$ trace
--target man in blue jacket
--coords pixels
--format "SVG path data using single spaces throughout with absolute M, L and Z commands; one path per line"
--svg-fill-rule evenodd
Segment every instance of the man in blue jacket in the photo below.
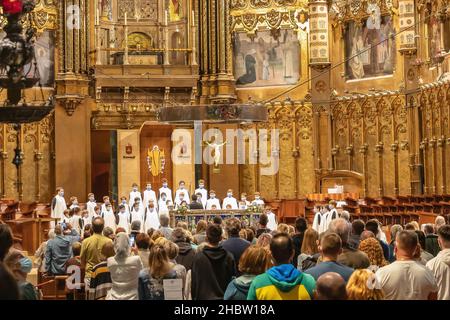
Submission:
M 66 275 L 66 270 L 65 265 L 68 260 L 72 257 L 72 244 L 77 241 L 79 241 L 79 237 L 75 230 L 71 230 L 71 225 L 66 225 L 66 229 L 63 233 L 63 228 L 60 224 L 55 227 L 55 238 L 48 241 L 48 242 L 45 254 L 45 260 L 46 272 L 50 275 Z

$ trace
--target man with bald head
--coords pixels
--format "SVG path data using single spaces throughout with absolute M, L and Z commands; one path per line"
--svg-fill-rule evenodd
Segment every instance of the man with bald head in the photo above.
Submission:
M 342 244 L 342 253 L 338 257 L 337 262 L 347 266 L 354 269 L 364 269 L 370 267 L 370 262 L 368 256 L 363 252 L 349 245 L 349 240 L 351 229 L 351 225 L 346 220 L 342 218 L 337 218 L 339 219 L 332 220 L 329 227 L 329 231 L 337 234 L 341 238 Z
M 315 299 L 320 300 L 347 300 L 346 283 L 344 279 L 337 273 L 333 272 L 329 272 L 320 276 L 316 282 L 316 286 Z
M 361 233 L 361 241 L 365 240 L 369 238 L 376 238 L 375 234 L 372 231 L 366 230 Z
M 256 276 L 250 287 L 247 298 L 249 300 L 311 300 L 315 287 L 315 280 L 309 274 L 299 272 L 291 263 L 295 253 L 293 240 L 286 233 L 278 233 L 272 239 L 270 245 L 270 249 L 274 264 L 275 265 L 263 274 Z
M 436 300 L 438 288 L 433 273 L 423 265 L 414 260 L 416 255 L 420 250 L 417 234 L 413 231 L 401 231 L 397 233 L 395 251 L 396 261 L 391 264 L 381 268 L 376 273 L 376 277 L 387 300 Z

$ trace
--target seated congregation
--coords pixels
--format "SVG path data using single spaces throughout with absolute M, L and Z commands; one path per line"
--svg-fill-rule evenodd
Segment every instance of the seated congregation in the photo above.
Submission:
M 450 226 L 443 216 L 438 216 L 434 224 L 423 225 L 423 232 L 417 222 L 411 222 L 406 225 L 392 225 L 387 236 L 376 219 L 365 221 L 357 219 L 351 222 L 346 214 L 331 220 L 327 229 L 319 233 L 302 217 L 297 218 L 294 226 L 281 223 L 274 228 L 268 226 L 268 215 L 262 214 L 257 223 L 250 226 L 236 218 L 223 219 L 218 215 L 210 222 L 202 220 L 197 223 L 195 230 L 190 230 L 186 222 L 178 222 L 175 228 L 169 227 L 169 216 L 161 214 L 158 228 L 143 229 L 140 221 L 134 221 L 128 231 L 119 226 L 115 231 L 105 225 L 105 219 L 100 216 L 94 217 L 91 223 L 84 226 L 81 234 L 74 230 L 70 223 L 57 225 L 49 231 L 48 240 L 42 243 L 35 255 L 39 258 L 35 261 L 44 281 L 57 278 L 64 279 L 64 299 L 113 300 L 166 300 L 173 299 L 196 300 L 345 300 L 403 300 L 450 299 Z M 26 279 L 33 266 L 31 259 L 13 247 L 13 238 L 9 226 L 0 224 L 0 299 L 37 299 L 42 296 L 42 286 L 35 287 Z

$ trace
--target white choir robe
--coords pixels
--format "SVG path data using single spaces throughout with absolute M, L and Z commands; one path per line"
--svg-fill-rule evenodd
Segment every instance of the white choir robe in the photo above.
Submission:
M 330 212 L 328 211 L 322 214 L 322 223 L 320 224 L 319 233 L 319 234 L 327 231 L 328 229 L 328 224 Z
M 265 204 L 263 200 L 261 199 L 255 200 L 257 199 L 253 200 L 252 205 L 260 206 L 264 206 Z
M 276 217 L 274 213 L 272 212 L 268 212 L 270 213 L 267 213 L 268 220 L 267 227 L 269 229 L 272 231 L 276 231 L 278 226 L 276 221 Z
M 158 204 L 158 201 L 156 195 L 156 193 L 152 190 L 145 190 L 143 194 L 144 194 L 144 205 L 147 206 L 149 205 L 149 201 L 152 200 L 153 200 L 155 206 L 159 205 Z
M 130 214 L 130 224 L 131 224 L 135 221 L 140 221 L 141 223 L 141 233 L 144 229 L 144 214 L 142 210 L 140 209 L 139 208 L 137 212 L 134 207 L 133 209 L 132 207 Z
M 83 224 L 83 229 L 84 231 L 84 227 L 87 225 L 92 225 L 92 217 L 91 219 L 88 215 L 88 217 L 84 217 L 82 218 Z M 83 234 L 80 234 L 80 236 L 83 236 Z
M 122 204 L 123 205 L 125 206 L 125 212 L 129 214 L 130 212 L 130 208 L 127 202 L 123 203 L 123 202 L 119 204 L 119 208 Z
M 175 198 L 175 203 L 179 203 L 180 198 L 179 200 L 180 193 L 184 193 L 184 196 L 183 201 L 186 201 L 187 204 L 190 204 L 190 200 L 189 191 L 186 189 L 179 189 L 176 191 Z
M 327 231 L 332 220 L 339 218 L 339 213 L 338 213 L 336 208 L 333 208 L 329 213 L 327 217 L 327 229 L 326 229 Z
M 52 202 L 51 213 L 51 218 L 59 219 L 62 220 L 64 216 L 64 211 L 67 210 L 67 205 L 64 198 L 59 195 L 57 195 L 53 198 Z
M 115 233 L 116 227 L 117 229 L 116 221 L 116 217 L 113 211 L 111 210 L 107 210 L 101 213 L 104 220 L 104 227 L 110 227 Z
M 321 224 L 323 219 L 322 218 L 322 214 L 320 212 L 316 212 L 314 217 L 313 222 L 312 228 L 317 232 L 320 234 L 320 224 Z
M 161 198 L 158 202 L 158 210 L 160 214 L 165 213 L 169 214 L 169 211 L 166 201 L 163 201 Z
M 61 224 L 65 224 L 66 225 L 70 223 L 70 217 L 63 215 L 60 221 Z
M 140 192 L 138 191 L 131 191 L 129 195 L 129 204 L 130 208 L 132 207 L 135 202 L 135 198 L 139 198 L 141 203 L 143 202 L 142 196 Z
M 95 212 L 95 208 L 97 205 L 98 204 L 94 201 L 88 201 L 86 204 L 86 208 L 89 214 L 89 217 L 92 219 L 94 216 Z
M 200 193 L 202 196 L 201 201 L 204 208 L 206 207 L 206 203 L 208 198 L 208 193 L 206 189 L 204 188 L 199 188 L 195 190 L 195 194 Z
M 171 189 L 166 187 L 165 189 L 165 187 L 161 187 L 159 190 L 159 196 L 161 199 L 161 194 L 164 193 L 166 194 L 167 198 L 166 200 L 171 200 L 173 203 L 172 193 Z
M 207 210 L 212 210 L 212 206 L 215 205 L 216 205 L 217 208 L 215 209 L 220 210 L 221 208 L 219 199 L 215 198 L 211 198 L 207 200 L 206 209 Z
M 75 230 L 80 236 L 81 232 L 81 223 L 82 225 L 81 218 L 82 220 L 81 216 L 77 215 L 73 215 L 73 216 L 69 218 L 69 222 L 71 225 L 73 230 Z
M 68 208 L 71 210 L 75 208 L 79 208 L 81 207 L 77 204 L 73 204 Z
M 158 211 L 154 208 L 152 212 L 148 206 L 146 209 L 146 211 L 144 217 L 145 221 L 144 223 L 145 227 L 144 232 L 146 232 L 150 229 L 153 228 L 154 230 L 158 230 L 160 226 L 159 217 Z
M 131 233 L 130 232 L 130 224 L 129 222 L 130 218 L 130 214 L 127 212 L 119 212 L 118 214 L 118 218 L 119 222 L 117 227 L 120 227 L 125 229 L 127 234 Z
M 231 209 L 235 210 L 238 209 L 238 205 L 237 200 L 233 197 L 228 197 L 224 198 L 222 206 L 223 209 L 227 209 L 226 208 L 229 203 L 231 205 Z

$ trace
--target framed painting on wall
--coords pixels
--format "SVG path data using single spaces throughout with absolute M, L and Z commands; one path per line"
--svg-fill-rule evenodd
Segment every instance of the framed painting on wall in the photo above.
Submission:
M 347 79 L 359 79 L 371 77 L 375 77 L 392 74 L 395 66 L 396 45 L 394 36 L 395 32 L 392 21 L 392 17 L 388 15 L 381 16 L 378 11 L 363 20 L 361 26 L 355 22 L 351 21 L 346 24 L 344 39 L 345 44 L 346 72 Z
M 257 87 L 272 86 L 289 85 L 297 83 L 300 77 L 300 44 L 296 35 L 293 30 L 289 29 L 281 30 L 277 34 L 270 31 L 257 31 L 255 36 L 251 38 L 244 32 L 236 32 L 233 36 L 233 45 L 234 76 L 238 87 Z

